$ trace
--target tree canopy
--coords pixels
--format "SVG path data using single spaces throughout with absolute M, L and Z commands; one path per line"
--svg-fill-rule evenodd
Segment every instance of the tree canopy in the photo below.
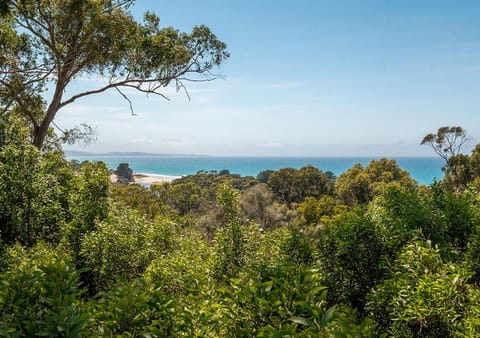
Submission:
M 310 166 L 299 169 L 281 169 L 272 173 L 268 184 L 261 184 L 252 177 L 202 172 L 147 189 L 136 185 L 110 184 L 108 168 L 101 162 L 69 163 L 59 151 L 41 151 L 29 142 L 27 126 L 18 118 L 8 114 L 0 123 L 4 141 L 0 148 L 0 336 L 17 337 L 49 336 L 256 337 L 413 337 L 478 337 L 480 330 L 480 202 L 477 185 L 468 184 L 462 189 L 453 189 L 447 180 L 420 187 L 395 161 L 384 159 L 373 161 L 364 168 L 358 164 L 334 181 L 332 175 Z M 477 173 L 478 146 L 464 164 Z
M 114 89 L 128 102 L 133 113 L 132 104 L 124 90 L 131 89 L 168 98 L 161 92 L 170 84 L 175 83 L 177 90 L 185 89 L 185 81 L 208 81 L 218 77 L 212 71 L 229 56 L 224 42 L 217 39 L 207 26 L 195 26 L 189 34 L 170 27 L 161 27 L 159 17 L 147 11 L 142 22 L 137 22 L 129 10 L 134 0 L 13 0 L 1 2 L 0 33 L 0 114 L 16 113 L 21 115 L 32 129 L 33 144 L 39 148 L 43 146 L 49 129 L 58 111 L 81 98 Z M 105 79 L 105 83 L 90 90 L 74 92 L 71 84 L 83 76 L 98 76 Z
M 461 151 L 462 146 L 469 140 L 466 130 L 461 127 L 457 126 L 445 126 L 439 128 L 435 134 L 431 133 L 426 135 L 423 139 L 421 143 L 423 145 L 427 144 L 431 146 L 435 153 L 445 160 L 448 164 L 448 160 L 450 157 L 458 155 Z

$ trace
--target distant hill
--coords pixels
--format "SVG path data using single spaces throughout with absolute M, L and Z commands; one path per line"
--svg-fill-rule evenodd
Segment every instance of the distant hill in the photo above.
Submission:
M 66 150 L 65 152 L 66 156 L 73 157 L 103 157 L 107 156 L 112 157 L 159 157 L 163 156 L 164 157 L 208 157 L 208 155 L 190 154 L 161 154 L 157 153 L 137 152 L 115 152 L 97 153 L 81 151 L 71 150 Z

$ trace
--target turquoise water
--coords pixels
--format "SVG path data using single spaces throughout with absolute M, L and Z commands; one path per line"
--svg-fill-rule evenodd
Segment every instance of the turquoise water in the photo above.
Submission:
M 324 171 L 330 171 L 338 175 L 352 167 L 356 162 L 366 166 L 371 160 L 379 158 L 356 157 L 233 157 L 193 156 L 175 156 L 155 155 L 127 156 L 90 155 L 86 156 L 69 156 L 68 159 L 75 159 L 80 161 L 89 160 L 104 161 L 110 169 L 116 169 L 119 163 L 126 162 L 135 173 L 157 174 L 175 176 L 194 174 L 201 170 L 207 171 L 228 169 L 232 173 L 239 174 L 243 176 L 255 176 L 261 171 L 269 169 L 274 170 L 287 167 L 298 168 L 310 164 Z M 443 176 L 441 169 L 443 164 L 442 159 L 429 157 L 400 157 L 395 159 L 400 167 L 410 172 L 412 177 L 422 184 L 431 184 L 435 179 L 440 180 Z

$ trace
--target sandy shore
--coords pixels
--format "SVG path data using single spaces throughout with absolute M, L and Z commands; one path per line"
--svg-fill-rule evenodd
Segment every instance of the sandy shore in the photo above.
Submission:
M 133 175 L 134 181 L 133 183 L 144 185 L 148 185 L 160 183 L 169 183 L 176 179 L 181 178 L 181 176 L 175 176 L 163 175 L 151 174 L 137 173 Z M 111 182 L 117 182 L 117 175 L 113 174 L 110 176 Z

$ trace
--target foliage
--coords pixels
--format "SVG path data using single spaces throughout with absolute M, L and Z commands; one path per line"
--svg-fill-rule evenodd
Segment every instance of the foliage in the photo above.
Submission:
M 284 257 L 283 261 L 288 262 L 296 266 L 308 267 L 312 265 L 314 258 L 313 249 L 309 240 L 305 234 L 297 230 L 291 230 L 289 235 L 281 245 L 281 251 Z
M 127 184 L 133 181 L 133 170 L 129 167 L 128 163 L 119 163 L 116 170 L 115 169 L 114 173 L 117 177 L 117 181 Z
M 68 216 L 67 194 L 68 190 L 68 182 L 71 176 L 71 172 L 65 163 L 60 153 L 41 153 L 28 142 L 27 131 L 17 119 L 10 119 L 0 120 L 0 130 L 5 139 L 5 145 L 0 147 L 0 239 L 10 245 L 17 241 L 28 246 L 34 245 L 39 238 L 52 243 L 57 243 L 60 238 L 60 226 L 64 218 Z
M 375 196 L 380 195 L 387 186 L 400 186 L 408 188 L 413 188 L 416 184 L 414 180 L 410 178 L 409 173 L 399 168 L 395 160 L 390 160 L 383 158 L 379 160 L 373 160 L 364 169 L 361 164 L 357 164 L 353 167 L 340 175 L 335 184 L 335 194 L 339 201 L 343 204 L 351 206 L 365 204 L 372 200 Z
M 420 236 L 428 239 L 435 243 L 445 242 L 446 225 L 439 209 L 434 206 L 432 193 L 424 189 L 410 189 L 394 186 L 389 186 L 381 196 L 376 197 L 369 207 L 368 213 L 370 218 L 373 220 L 384 238 L 383 244 L 387 252 L 388 261 L 392 262 L 395 260 L 398 253 L 403 247 L 407 243 L 412 240 L 415 236 Z
M 221 185 L 227 184 L 235 189 L 242 191 L 255 185 L 259 182 L 254 178 L 249 176 L 243 177 L 237 174 L 232 174 L 227 171 L 221 171 L 218 173 L 215 171 L 207 172 L 201 171 L 194 175 L 187 175 L 173 181 L 171 185 L 193 183 L 198 186 L 207 191 L 210 199 L 215 202 L 216 198 L 216 192 Z
M 466 283 L 470 275 L 459 266 L 452 264 L 444 264 L 437 249 L 432 248 L 429 243 L 416 242 L 405 247 L 395 265 L 395 273 L 391 279 L 387 279 L 373 291 L 369 298 L 368 308 L 376 320 L 389 330 L 392 335 L 398 337 L 426 336 L 431 337 L 457 337 L 463 335 L 470 336 L 469 332 L 478 335 L 478 322 L 476 328 L 471 326 L 472 321 L 478 314 L 479 290 Z
M 246 226 L 242 225 L 237 222 L 231 222 L 221 229 L 217 231 L 214 241 L 214 258 L 212 268 L 213 277 L 219 282 L 227 282 L 238 274 L 242 268 L 246 266 L 252 254 L 256 249 L 251 247 L 255 244 L 254 238 L 258 236 L 258 228 L 254 226 Z
M 214 172 L 200 172 L 195 175 L 186 176 L 175 180 L 171 183 L 156 184 L 152 185 L 150 189 L 153 196 L 163 208 L 168 207 L 166 211 L 168 215 L 173 214 L 169 211 L 175 211 L 180 217 L 176 219 L 184 226 L 190 226 L 194 224 L 209 238 L 213 238 L 217 229 L 225 225 L 222 214 L 222 207 L 218 204 L 217 197 L 217 193 L 223 185 L 227 185 L 239 190 L 245 190 L 259 183 L 251 177 L 241 177 L 237 175 L 225 173 L 221 175 Z
M 193 183 L 189 182 L 190 183 L 183 183 L 172 185 L 170 192 L 170 201 L 171 205 L 174 209 L 178 211 L 179 215 L 182 216 L 190 212 L 199 212 L 204 205 L 204 200 L 203 195 L 207 194 L 204 190 Z
M 298 206 L 297 211 L 300 219 L 297 219 L 297 223 L 301 226 L 305 226 L 309 227 L 314 226 L 321 223 L 328 223 L 331 219 L 340 214 L 344 212 L 347 208 L 343 205 L 339 205 L 336 201 L 332 196 L 323 196 L 318 199 L 311 197 L 306 197 L 304 201 Z
M 199 234 L 194 231 L 190 231 L 179 235 L 174 249 L 161 255 L 152 261 L 144 273 L 144 278 L 152 287 L 161 289 L 165 294 L 179 298 L 183 295 L 190 297 L 210 287 L 212 283 L 210 274 L 210 270 L 212 265 L 212 251 L 206 240 Z
M 466 188 L 468 184 L 474 180 L 474 174 L 473 174 L 470 160 L 469 156 L 462 154 L 457 154 L 459 155 L 452 156 L 448 158 L 446 166 L 442 168 L 445 173 L 444 180 L 449 185 L 458 190 L 462 190 Z
M 348 205 L 366 204 L 372 197 L 371 194 L 369 178 L 364 171 L 362 164 L 357 164 L 339 176 L 335 185 L 335 194 L 341 203 Z
M 445 160 L 445 165 L 442 169 L 445 173 L 445 180 L 457 189 L 465 188 L 472 178 L 468 156 L 461 154 L 462 147 L 469 141 L 469 136 L 464 128 L 457 126 L 445 126 L 439 128 L 435 134 L 431 133 L 426 135 L 421 142 L 422 145 L 429 145 L 439 157 Z
M 259 183 L 252 177 L 242 178 L 227 171 L 200 173 L 148 189 L 137 186 L 110 185 L 107 167 L 101 163 L 67 163 L 61 152 L 50 150 L 41 152 L 30 143 L 25 122 L 6 114 L 0 122 L 0 232 L 0 336 L 43 336 L 248 337 L 310 337 L 314 336 L 357 337 L 414 337 L 418 336 L 477 337 L 480 330 L 480 262 L 480 199 L 476 174 L 477 148 L 470 157 L 457 155 L 466 176 L 461 189 L 448 179 L 428 186 L 418 186 L 394 161 L 383 159 L 371 162 L 365 169 L 358 164 L 338 178 L 310 166 L 300 169 L 283 169 L 271 173 L 268 184 Z
M 82 312 L 79 302 L 81 292 L 78 286 L 79 273 L 75 269 L 68 256 L 44 244 L 40 243 L 27 251 L 18 245 L 10 248 L 6 260 L 6 270 L 0 273 L 0 280 L 2 284 L 0 291 L 0 336 L 19 337 L 45 336 L 52 337 L 78 337 L 85 333 L 88 322 L 86 314 Z
M 317 198 L 325 194 L 331 194 L 332 178 L 331 176 L 312 166 L 308 165 L 300 169 L 287 168 L 281 169 L 270 174 L 268 184 L 274 195 L 281 202 L 289 204 L 294 203 L 301 203 L 308 196 Z
M 114 184 L 110 186 L 110 191 L 109 195 L 112 199 L 131 209 L 137 210 L 141 214 L 148 218 L 153 219 L 157 217 L 169 216 L 172 217 L 176 214 L 170 206 L 163 202 L 161 200 L 154 192 L 158 185 L 154 185 L 151 190 L 135 184 L 129 185 Z
M 468 248 L 466 252 L 466 264 L 473 275 L 471 281 L 480 286 L 480 226 L 477 224 L 472 234 L 469 239 Z
M 285 205 L 274 200 L 273 194 L 266 184 L 260 183 L 243 191 L 240 198 L 241 215 L 245 222 L 253 222 L 261 226 L 261 228 L 270 230 L 278 227 L 287 226 L 292 223 L 296 215 L 295 210 L 290 209 Z
M 326 308 L 326 287 L 319 286 L 320 276 L 316 271 L 305 269 L 295 269 L 291 266 L 286 265 L 274 267 L 263 272 L 263 280 L 252 280 L 247 277 L 233 280 L 231 286 L 221 289 L 220 300 L 228 321 L 226 336 L 256 336 L 263 337 L 292 335 L 301 336 L 308 336 L 325 332 L 324 328 L 334 316 L 335 308 Z
M 273 170 L 266 170 L 259 172 L 256 177 L 257 180 L 261 183 L 267 184 L 270 176 L 273 172 L 276 172 Z
M 470 173 L 473 177 L 477 178 L 480 177 L 480 144 L 477 144 L 473 150 L 471 155 L 469 159 L 469 166 L 471 173 Z
M 154 258 L 169 252 L 174 245 L 173 232 L 175 227 L 170 222 L 162 220 L 149 221 L 139 216 L 136 212 L 116 206 L 112 206 L 107 218 L 98 224 L 95 230 L 85 235 L 82 240 L 80 253 L 85 263 L 94 272 L 94 285 L 97 290 L 109 290 L 117 279 L 130 280 L 141 275 Z
M 244 191 L 241 195 L 240 204 L 243 212 L 249 220 L 253 221 L 261 226 L 265 226 L 267 222 L 267 209 L 273 202 L 273 194 L 270 190 L 266 184 L 261 183 L 254 186 Z
M 240 204 L 239 205 L 240 192 L 232 187 L 227 183 L 223 183 L 217 187 L 215 202 L 205 214 L 195 220 L 195 225 L 204 235 L 210 239 L 213 239 L 218 229 L 225 228 L 228 224 L 232 222 L 240 224 L 241 223 Z
M 178 314 L 178 309 L 174 301 L 169 297 L 162 293 L 160 289 L 149 288 L 140 278 L 130 283 L 122 283 L 118 284 L 110 291 L 101 294 L 99 298 L 91 302 L 89 309 L 94 322 L 89 332 L 89 336 L 123 336 L 170 337 L 177 336 L 182 332 L 187 332 L 188 325 L 183 322 Z
M 442 213 L 442 217 L 446 224 L 446 238 L 447 242 L 453 249 L 460 254 L 464 254 L 467 249 L 469 240 L 475 228 L 479 224 L 480 218 L 479 210 L 480 205 L 480 201 L 478 198 L 478 193 L 474 190 L 466 190 L 461 193 L 455 193 L 450 190 L 444 190 L 443 194 L 436 200 Z
M 66 223 L 63 228 L 63 234 L 65 243 L 76 257 L 78 257 L 82 237 L 95 229 L 97 223 L 104 220 L 107 216 L 108 212 L 109 176 L 108 170 L 103 162 L 86 162 L 81 165 L 78 171 L 71 179 L 71 187 L 69 193 L 69 203 L 71 211 L 71 221 Z
M 363 312 L 365 297 L 369 290 L 381 280 L 385 272 L 386 259 L 383 236 L 373 222 L 365 213 L 358 211 L 354 211 L 346 214 L 327 225 L 319 234 L 318 249 L 321 270 L 324 275 L 325 285 L 329 287 L 329 304 L 343 303 Z

